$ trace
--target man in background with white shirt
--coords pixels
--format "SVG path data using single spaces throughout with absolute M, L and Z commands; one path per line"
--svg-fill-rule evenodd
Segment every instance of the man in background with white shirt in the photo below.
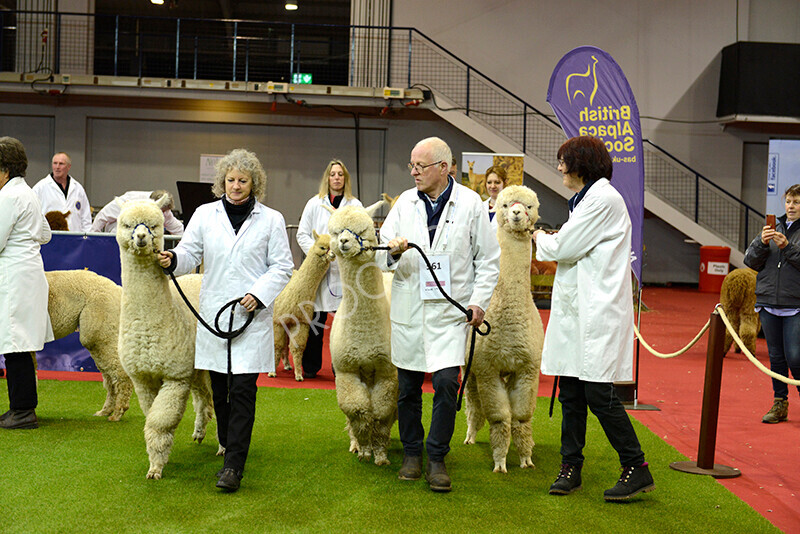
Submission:
M 70 231 L 81 232 L 89 232 L 92 224 L 91 211 L 88 198 L 82 185 L 69 174 L 71 166 L 71 159 L 69 155 L 63 152 L 57 152 L 52 159 L 52 172 L 35 184 L 32 189 L 39 199 L 43 215 L 50 211 L 69 212 L 67 219 Z

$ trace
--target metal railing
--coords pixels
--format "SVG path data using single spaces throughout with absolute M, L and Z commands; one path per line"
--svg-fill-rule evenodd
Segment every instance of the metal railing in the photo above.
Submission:
M 454 109 L 500 134 L 521 151 L 555 168 L 557 151 L 565 137 L 558 123 L 414 28 L 277 23 L 263 21 L 141 17 L 40 12 L 0 11 L 0 71 L 84 74 L 143 77 L 245 81 L 281 81 L 293 83 L 294 74 L 309 73 L 314 84 L 370 87 L 395 86 L 428 88 Z M 742 250 L 763 225 L 764 216 L 653 143 L 645 141 L 645 188 L 697 223 Z M 41 33 L 47 27 L 50 39 L 41 43 Z

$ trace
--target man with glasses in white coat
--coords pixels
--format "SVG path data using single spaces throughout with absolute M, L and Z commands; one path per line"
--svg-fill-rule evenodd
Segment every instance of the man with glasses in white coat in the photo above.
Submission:
M 460 366 L 465 365 L 465 351 L 469 327 L 480 326 L 495 286 L 499 270 L 499 246 L 491 233 L 488 216 L 479 195 L 448 176 L 452 154 L 448 145 L 441 139 L 433 137 L 421 140 L 412 150 L 409 168 L 416 187 L 401 193 L 381 228 L 381 239 L 390 249 L 382 266 L 394 272 L 391 296 L 392 361 L 398 368 L 399 393 L 398 404 L 399 433 L 404 449 L 404 462 L 398 473 L 399 480 L 417 480 L 421 478 L 424 429 L 422 423 L 422 386 L 425 373 L 431 373 L 434 392 L 431 424 L 425 444 L 427 455 L 426 478 L 433 492 L 451 491 L 451 481 L 444 462 L 454 430 Z M 468 322 L 463 313 L 446 301 L 436 287 L 417 250 L 407 251 L 409 241 L 420 246 L 436 268 L 437 277 L 449 295 L 473 312 Z

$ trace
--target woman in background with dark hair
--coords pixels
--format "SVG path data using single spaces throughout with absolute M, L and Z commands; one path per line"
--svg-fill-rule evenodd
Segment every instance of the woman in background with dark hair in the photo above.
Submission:
M 0 351 L 5 357 L 10 409 L 0 416 L 0 429 L 31 429 L 39 427 L 35 411 L 38 401 L 33 351 L 41 350 L 46 342 L 54 339 L 47 309 L 48 301 L 48 286 L 40 253 L 40 245 L 49 242 L 51 235 L 50 228 L 43 214 L 37 197 L 24 180 L 28 163 L 24 147 L 19 140 L 4 136 L 0 140 Z
M 615 393 L 613 382 L 633 380 L 633 309 L 630 261 L 632 224 L 623 198 L 611 184 L 612 160 L 602 140 L 592 137 L 575 137 L 565 142 L 558 151 L 558 169 L 563 175 L 563 184 L 576 194 L 569 200 L 569 217 L 557 234 L 548 234 L 541 230 L 534 231 L 538 261 L 557 261 L 558 265 L 554 281 L 550 319 L 545 335 L 541 372 L 557 377 L 562 414 L 561 448 L 562 462 L 560 473 L 550 489 L 550 494 L 566 495 L 580 488 L 588 409 L 597 416 L 610 443 L 618 453 L 623 472 L 616 485 L 603 493 L 606 501 L 626 500 L 639 493 L 654 490 L 654 484 L 634 429 L 623 406 Z
M 775 226 L 766 225 L 748 247 L 745 254 L 744 263 L 758 272 L 756 286 L 756 306 L 767 343 L 771 371 L 787 377 L 790 370 L 794 379 L 800 379 L 800 233 L 797 221 L 800 216 L 800 184 L 793 184 L 784 193 L 785 215 L 777 218 Z M 773 407 L 762 417 L 762 422 L 772 424 L 788 420 L 788 387 L 785 382 L 772 378 L 774 396 Z

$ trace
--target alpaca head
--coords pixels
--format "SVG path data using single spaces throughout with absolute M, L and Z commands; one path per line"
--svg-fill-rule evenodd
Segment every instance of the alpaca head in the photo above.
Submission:
M 164 215 L 158 202 L 150 200 L 135 200 L 124 203 L 118 219 L 117 240 L 121 251 L 140 256 L 154 255 L 163 249 Z
M 495 204 L 498 227 L 509 233 L 522 237 L 529 238 L 539 217 L 538 213 L 539 203 L 536 193 L 527 187 L 518 185 L 507 187 L 501 191 Z
M 330 243 L 331 239 L 329 234 L 319 234 L 314 230 L 312 230 L 312 236 L 315 240 L 314 243 L 307 253 L 306 257 L 315 259 L 318 262 L 328 264 L 336 258 L 330 248 Z
M 367 209 L 355 206 L 346 206 L 335 211 L 327 223 L 331 238 L 331 249 L 336 256 L 365 263 L 373 258 L 374 253 L 371 247 L 378 246 L 377 238 L 373 221 Z
M 58 211 L 48 211 L 45 216 L 52 231 L 67 231 L 69 230 L 67 217 L 71 214 L 71 210 L 65 213 Z

